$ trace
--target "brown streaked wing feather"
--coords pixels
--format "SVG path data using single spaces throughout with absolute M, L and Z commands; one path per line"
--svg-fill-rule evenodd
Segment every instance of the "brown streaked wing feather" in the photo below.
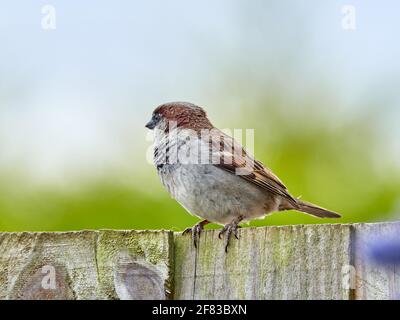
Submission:
M 263 165 L 260 161 L 256 160 L 254 160 L 255 170 L 261 171 L 259 172 L 264 175 L 265 175 L 269 178 L 270 178 L 279 185 L 286 190 L 287 189 L 286 187 L 280 179 L 268 168 Z
M 221 162 L 213 165 L 233 174 L 236 174 L 236 169 L 241 169 L 243 174 L 237 175 L 247 181 L 252 183 L 270 192 L 283 197 L 292 203 L 296 203 L 296 200 L 288 193 L 287 189 L 281 180 L 259 161 L 248 155 L 244 148 L 231 137 L 218 130 L 214 129 L 215 131 L 211 134 L 214 139 L 211 139 L 210 144 L 213 148 L 213 156 L 218 158 L 222 155 L 225 159 L 227 156 L 231 158 L 230 161 L 219 161 Z M 248 168 L 245 164 L 250 165 Z

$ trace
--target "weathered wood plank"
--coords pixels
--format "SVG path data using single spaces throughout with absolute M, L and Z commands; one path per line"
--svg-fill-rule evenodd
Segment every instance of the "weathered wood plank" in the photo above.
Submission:
M 188 236 L 175 236 L 175 299 L 349 299 L 352 291 L 342 285 L 343 281 L 342 267 L 351 264 L 351 227 L 347 225 L 337 225 L 317 225 L 256 228 L 244 228 L 239 231 L 240 240 L 232 239 L 228 254 L 224 254 L 223 241 L 218 239 L 218 230 L 207 231 L 202 234 L 198 250 L 194 248 Z
M 5 299 L 94 299 L 97 282 L 97 278 L 94 247 L 97 233 L 84 231 L 73 233 L 0 233 L 0 298 Z
M 161 299 L 170 298 L 173 290 L 173 233 L 168 231 L 109 231 L 100 231 L 97 244 L 97 253 L 98 273 L 100 281 L 99 290 L 99 296 L 109 299 Z
M 368 252 L 371 245 L 376 241 L 396 235 L 400 238 L 400 222 L 393 223 L 354 224 L 355 233 L 354 242 L 355 260 L 354 258 L 355 268 L 355 282 L 353 283 L 355 291 L 355 299 L 364 300 L 377 300 L 400 299 L 400 266 L 385 266 L 379 265 L 373 261 L 368 257 Z
M 164 293 L 172 291 L 172 276 L 170 271 L 172 264 L 172 232 L 130 231 L 117 231 L 105 230 L 100 231 L 65 232 L 61 233 L 0 233 L 0 299 L 132 299 L 153 298 L 162 299 L 169 295 Z
M 243 228 L 239 230 L 240 240 L 232 239 L 228 254 L 224 250 L 224 241 L 217 238 L 219 230 L 205 231 L 202 235 L 198 248 L 194 248 L 190 235 L 183 235 L 166 231 L 115 231 L 109 230 L 51 233 L 0 233 L 0 299 L 163 299 L 167 298 L 184 299 L 389 299 L 400 298 L 400 282 L 399 267 L 382 268 L 364 257 L 370 243 L 382 237 L 400 233 L 400 222 L 392 223 L 341 225 L 318 225 L 253 228 Z

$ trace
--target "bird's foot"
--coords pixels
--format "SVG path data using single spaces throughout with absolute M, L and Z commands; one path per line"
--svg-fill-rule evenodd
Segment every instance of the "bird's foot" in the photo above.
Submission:
M 238 234 L 238 228 L 240 228 L 241 227 L 237 225 L 244 219 L 242 218 L 244 217 L 240 216 L 239 217 L 235 219 L 230 223 L 224 226 L 222 230 L 220 232 L 218 236 L 221 239 L 224 234 L 226 233 L 225 240 L 225 251 L 226 253 L 229 245 L 229 243 L 232 233 L 234 235 L 236 239 L 239 239 Z
M 195 248 L 197 248 L 197 243 L 198 243 L 200 239 L 200 235 L 203 229 L 204 229 L 204 225 L 208 224 L 210 222 L 206 220 L 204 220 L 198 223 L 194 226 L 190 228 L 185 229 L 182 233 L 182 235 L 183 235 L 190 232 L 192 235 L 192 240 Z

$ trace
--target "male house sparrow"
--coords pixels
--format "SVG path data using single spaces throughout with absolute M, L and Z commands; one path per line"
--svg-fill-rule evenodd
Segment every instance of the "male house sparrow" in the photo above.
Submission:
M 226 233 L 225 246 L 226 252 L 232 233 L 238 239 L 237 230 L 239 223 L 262 217 L 274 211 L 297 210 L 321 218 L 340 218 L 339 214 L 300 200 L 290 195 L 287 189 L 277 176 L 260 162 L 247 153 L 239 143 L 213 126 L 207 117 L 205 112 L 201 107 L 185 102 L 173 102 L 160 105 L 154 111 L 151 119 L 145 126 L 150 129 L 155 129 L 154 154 L 154 163 L 161 181 L 173 198 L 177 200 L 187 211 L 203 220 L 191 228 L 186 229 L 184 233 L 191 232 L 195 248 L 204 225 L 211 222 L 224 225 L 219 237 Z

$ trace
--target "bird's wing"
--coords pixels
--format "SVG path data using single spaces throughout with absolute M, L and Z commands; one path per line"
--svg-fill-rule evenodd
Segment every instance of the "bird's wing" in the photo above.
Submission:
M 283 197 L 292 203 L 296 203 L 296 200 L 291 196 L 283 183 L 270 169 L 266 167 L 259 161 L 250 156 L 242 146 L 231 137 L 218 130 L 214 129 L 212 134 L 210 135 L 211 139 L 207 142 L 210 144 L 213 164 L 217 167 L 236 175 L 245 180 L 272 193 Z

